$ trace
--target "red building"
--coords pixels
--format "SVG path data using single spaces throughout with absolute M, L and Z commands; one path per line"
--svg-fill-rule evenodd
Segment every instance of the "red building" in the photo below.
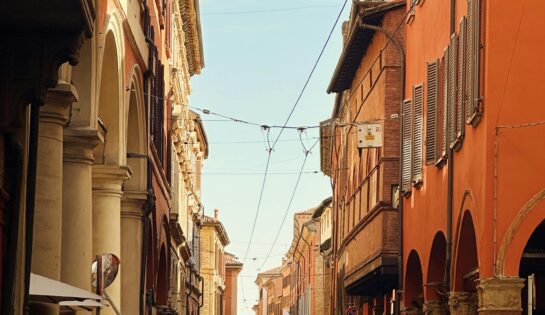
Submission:
M 537 281 L 533 312 L 539 314 L 545 312 L 545 201 L 544 159 L 545 109 L 541 104 L 545 94 L 542 84 L 545 80 L 545 63 L 542 56 L 545 45 L 545 4 L 541 1 L 500 1 L 478 0 L 428 1 L 408 1 L 406 24 L 406 69 L 405 100 L 403 104 L 402 158 L 403 268 L 404 293 L 402 306 L 406 313 L 499 314 L 518 314 L 528 311 L 528 284 Z

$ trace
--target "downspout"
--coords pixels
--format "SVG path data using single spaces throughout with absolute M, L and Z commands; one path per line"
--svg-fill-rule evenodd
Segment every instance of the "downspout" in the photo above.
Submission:
M 398 216 L 399 238 L 398 257 L 398 288 L 396 300 L 397 300 L 396 307 L 397 308 L 395 314 L 400 314 L 401 306 L 401 295 L 403 288 L 403 209 L 403 200 L 401 192 L 402 176 L 402 162 L 403 142 L 400 140 L 399 149 L 399 178 L 398 189 L 400 193 L 399 195 Z M 391 34 L 382 28 L 374 25 L 373 25 L 363 23 L 359 25 L 363 28 L 381 32 L 395 45 L 401 54 L 400 77 L 400 84 L 401 88 L 399 105 L 401 114 L 399 119 L 402 119 L 404 114 L 402 105 L 405 93 L 405 51 L 401 43 Z M 403 132 L 400 121 L 400 139 L 402 139 L 402 132 Z
M 146 297 L 145 286 L 145 278 L 147 267 L 147 249 L 150 236 L 148 233 L 148 228 L 150 223 L 149 216 L 152 210 L 154 199 L 151 178 L 152 172 L 149 148 L 149 117 L 150 101 L 148 96 L 146 104 L 147 105 L 146 112 L 147 117 L 146 122 L 146 135 L 148 136 L 147 147 L 148 152 L 147 171 L 147 182 L 146 186 L 147 192 L 147 200 L 145 212 L 143 215 L 142 229 L 143 235 L 141 251 L 141 268 L 139 309 L 141 315 L 145 314 Z M 144 95 L 148 95 L 149 95 L 149 80 L 151 75 L 150 66 L 152 62 L 152 49 L 153 41 L 150 37 L 151 24 L 149 10 L 146 0 L 142 0 L 144 20 L 143 30 L 148 48 L 148 68 L 144 74 Z
M 444 276 L 444 285 L 450 292 L 451 286 L 451 280 L 450 273 L 452 261 L 452 241 L 453 237 L 452 228 L 453 206 L 453 181 L 454 171 L 453 150 L 448 144 L 447 149 L 447 177 L 447 225 L 446 229 L 447 235 L 446 258 Z M 455 33 L 455 0 L 450 0 L 450 36 Z
M 29 297 L 30 279 L 32 255 L 33 231 L 34 222 L 35 202 L 36 180 L 37 159 L 40 105 L 34 102 L 30 106 L 31 110 L 30 117 L 30 125 L 28 151 L 28 166 L 26 192 L 25 235 L 25 256 L 24 291 L 24 313 L 29 314 Z

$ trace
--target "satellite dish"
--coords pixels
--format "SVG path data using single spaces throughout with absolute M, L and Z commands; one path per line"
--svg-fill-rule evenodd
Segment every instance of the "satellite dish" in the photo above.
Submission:
M 97 289 L 97 276 L 101 271 L 102 279 L 102 289 L 107 287 L 112 284 L 115 279 L 117 275 L 119 270 L 120 260 L 116 255 L 110 253 L 106 253 L 101 255 L 97 255 L 92 264 L 92 286 Z M 99 269 L 99 261 L 100 259 L 100 272 Z

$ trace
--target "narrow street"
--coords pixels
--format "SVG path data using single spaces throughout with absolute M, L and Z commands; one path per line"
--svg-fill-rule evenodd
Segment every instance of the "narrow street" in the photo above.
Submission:
M 11 315 L 440 315 L 545 315 L 545 106 L 541 106 L 545 97 L 545 2 L 536 0 L 279 0 L 272 2 L 244 0 L 28 0 L 0 2 L 0 314 Z

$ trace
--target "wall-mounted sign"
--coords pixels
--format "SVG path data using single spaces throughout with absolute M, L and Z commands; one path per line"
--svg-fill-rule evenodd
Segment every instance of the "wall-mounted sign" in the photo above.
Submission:
M 367 148 L 378 148 L 383 146 L 383 142 L 382 123 L 357 123 L 358 137 L 358 149 Z
M 357 315 L 357 308 L 353 306 L 352 307 L 348 307 L 347 310 L 346 314 L 349 315 Z

